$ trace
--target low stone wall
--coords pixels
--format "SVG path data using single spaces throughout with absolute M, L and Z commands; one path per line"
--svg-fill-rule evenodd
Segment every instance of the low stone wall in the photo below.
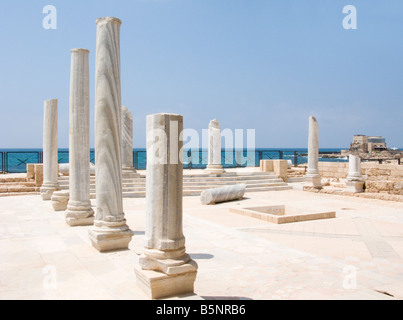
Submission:
M 361 162 L 361 170 L 364 180 L 365 180 L 366 192 L 371 193 L 386 193 L 394 195 L 403 195 L 403 165 L 391 164 L 380 164 L 373 162 Z M 348 163 L 326 162 L 319 162 L 319 170 L 322 178 L 328 178 L 345 179 L 348 174 Z
M 334 162 L 319 162 L 319 171 L 322 178 L 332 178 L 343 179 L 347 177 L 348 173 L 348 163 Z
M 386 193 L 394 195 L 403 195 L 403 165 L 382 164 L 364 163 L 363 164 L 364 177 L 366 181 L 366 192 L 379 193 Z

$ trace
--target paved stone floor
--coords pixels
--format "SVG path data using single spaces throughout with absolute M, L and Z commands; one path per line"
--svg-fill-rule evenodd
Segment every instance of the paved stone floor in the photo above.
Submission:
M 206 299 L 403 299 L 403 203 L 314 193 L 295 190 L 245 193 L 245 199 L 211 206 L 201 206 L 199 197 L 184 197 L 184 229 L 187 251 L 200 266 L 195 285 L 195 293 Z M 123 200 L 128 224 L 135 233 L 128 250 L 102 254 L 92 248 L 88 236 L 88 227 L 70 227 L 64 222 L 64 212 L 54 212 L 50 202 L 45 202 L 37 195 L 0 198 L 0 299 L 148 299 L 137 287 L 134 268 L 142 249 L 145 218 L 145 198 Z M 229 212 L 229 207 L 246 207 L 272 204 L 283 204 L 292 211 L 336 211 L 337 218 L 278 225 Z

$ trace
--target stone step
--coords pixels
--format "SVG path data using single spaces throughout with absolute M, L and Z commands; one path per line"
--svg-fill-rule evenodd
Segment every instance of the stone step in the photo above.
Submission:
M 197 190 L 202 189 L 202 190 L 209 189 L 217 188 L 229 185 L 227 184 L 219 185 L 215 184 L 217 185 L 202 185 L 188 186 L 184 186 L 183 189 L 185 191 L 189 190 L 189 191 L 193 190 Z M 274 187 L 280 186 L 284 186 L 288 185 L 283 182 L 279 183 L 265 184 L 252 184 L 250 185 L 246 184 L 246 190 L 249 190 L 255 188 Z
M 27 182 L 27 181 L 26 177 L 0 177 L 0 183 L 4 183 L 19 182 Z
M 40 192 L 10 192 L 8 193 L 0 193 L 0 197 L 19 196 L 32 195 L 40 195 Z
M 226 183 L 222 183 L 218 184 L 205 184 L 183 185 L 183 190 L 186 191 L 199 190 L 203 190 L 212 188 L 216 188 L 228 185 L 230 185 Z M 262 183 L 246 184 L 246 189 L 249 190 L 254 188 L 277 187 L 284 186 L 288 185 L 281 180 L 274 183 Z M 123 193 L 128 192 L 142 192 L 146 190 L 146 185 L 124 185 L 123 188 Z M 95 186 L 90 187 L 90 192 L 95 193 Z M 64 187 L 63 190 L 68 190 L 68 187 Z M 236 184 L 238 183 L 233 183 Z
M 197 173 L 191 174 L 193 173 L 184 173 L 184 177 L 224 177 L 243 176 L 275 176 L 274 172 L 227 172 L 229 173 L 219 174 L 213 174 Z
M 247 189 L 245 194 L 247 194 L 247 192 L 257 192 L 270 191 L 274 191 L 289 190 L 293 188 L 289 186 L 276 186 L 274 187 L 262 187 L 258 188 L 258 187 Z M 200 196 L 200 195 L 203 190 L 201 189 L 199 190 L 184 190 L 183 192 L 183 196 Z
M 249 180 L 241 181 L 237 180 L 227 181 L 199 181 L 201 182 L 195 181 L 184 181 L 183 184 L 184 187 L 189 187 L 203 185 L 221 185 L 219 186 L 227 185 L 245 183 L 246 185 L 261 184 L 263 184 L 284 183 L 282 179 L 278 178 L 277 179 L 265 180 Z M 124 183 L 122 184 L 123 188 L 130 187 L 141 187 L 146 185 L 145 181 L 141 182 L 143 183 Z
M 239 184 L 243 183 L 248 185 L 249 184 L 257 184 L 276 183 L 283 182 L 283 180 L 279 178 L 275 178 L 277 179 L 271 179 L 251 180 L 230 180 L 220 181 L 222 180 L 214 181 L 185 181 L 184 180 L 183 185 L 188 185 L 188 186 L 204 184 L 219 185 L 224 185 Z
M 10 186 L 6 186 L 2 185 L 4 186 L 0 186 L 0 193 L 4 194 L 5 193 L 24 193 L 35 192 L 39 192 L 40 188 L 38 187 L 26 186 L 14 185 Z
M 183 177 L 183 196 L 199 196 L 203 190 L 234 184 L 245 183 L 247 192 L 273 191 L 280 190 L 288 190 L 293 188 L 286 183 L 273 173 L 261 172 L 254 172 L 252 173 L 230 173 L 219 176 L 202 174 L 188 174 Z M 146 179 L 144 175 L 140 177 L 126 177 L 122 178 L 122 193 L 124 198 L 141 198 L 146 196 Z M 62 190 L 68 190 L 69 186 L 68 177 L 60 177 L 59 181 Z M 95 190 L 95 181 L 94 177 L 91 177 L 90 191 L 91 199 L 95 199 L 96 195 Z
M 1 183 L 2 186 L 24 186 L 29 187 L 36 186 L 36 183 L 31 181 L 22 181 L 20 182 L 9 182 Z
M 278 179 L 278 176 L 273 175 L 269 175 L 265 176 L 240 176 L 220 177 L 201 176 L 193 177 L 184 176 L 182 181 L 193 181 L 197 182 L 202 181 L 237 181 L 258 180 L 267 180 Z

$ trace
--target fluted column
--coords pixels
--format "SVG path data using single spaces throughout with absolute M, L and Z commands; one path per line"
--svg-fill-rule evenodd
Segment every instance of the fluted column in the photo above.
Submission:
M 139 261 L 140 265 L 135 269 L 139 285 L 152 298 L 156 298 L 193 292 L 193 285 L 196 277 L 197 265 L 185 251 L 185 238 L 183 234 L 182 215 L 183 173 L 183 166 L 180 153 L 184 142 L 180 140 L 180 134 L 183 130 L 183 116 L 173 114 L 156 114 L 147 116 L 147 131 L 146 136 L 147 146 L 146 213 L 146 229 L 144 243 L 144 252 Z
M 133 234 L 127 225 L 123 209 L 122 195 L 121 148 L 121 94 L 120 71 L 120 29 L 121 21 L 115 17 L 97 18 L 96 64 L 95 85 L 95 150 L 96 172 L 96 212 L 94 226 L 88 233 L 94 247 L 100 251 L 107 251 L 127 248 Z
M 45 200 L 51 200 L 51 197 L 54 191 L 61 190 L 58 181 L 58 129 L 57 125 L 58 121 L 58 99 L 53 99 L 44 101 L 44 111 L 43 134 L 43 183 L 40 189 L 40 193 L 44 201 Z
M 319 128 L 318 123 L 315 117 L 311 116 L 309 118 L 309 127 L 308 150 L 308 168 L 306 176 L 307 181 L 311 182 L 313 187 L 318 188 L 322 188 L 321 179 L 319 172 L 318 157 L 319 159 Z
M 70 122 L 69 149 L 69 189 L 70 195 L 66 212 L 66 221 L 68 225 L 75 226 L 92 225 L 94 221 L 94 212 L 91 207 L 90 194 L 90 150 L 89 127 L 90 123 L 89 118 L 89 51 L 85 49 L 71 49 L 70 96 L 69 102 Z
M 225 172 L 222 165 L 221 160 L 221 131 L 219 121 L 215 119 L 210 121 L 209 126 L 209 135 L 208 158 L 208 164 L 205 172 L 209 174 L 220 174 Z
M 133 165 L 133 118 L 132 114 L 128 108 L 122 105 L 122 169 L 124 173 L 137 173 Z

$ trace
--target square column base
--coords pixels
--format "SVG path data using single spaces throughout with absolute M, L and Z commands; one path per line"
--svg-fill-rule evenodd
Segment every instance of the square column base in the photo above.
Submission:
M 68 225 L 73 227 L 78 226 L 89 226 L 94 224 L 94 217 L 82 218 L 78 218 L 66 217 L 66 222 Z
M 305 181 L 309 183 L 307 186 L 317 189 L 322 189 L 323 187 L 321 181 L 321 177 L 319 174 L 318 176 L 314 175 L 306 175 L 305 177 Z
M 54 192 L 56 191 L 60 191 L 60 187 L 58 183 L 54 184 L 43 184 L 41 188 L 40 189 L 40 194 L 43 200 L 46 201 L 50 201 Z
M 93 230 L 89 230 L 89 237 L 91 241 L 94 248 L 101 252 L 105 252 L 117 250 L 123 250 L 128 249 L 129 242 L 130 242 L 134 233 L 132 230 L 129 229 L 124 231 L 105 233 Z
M 181 295 L 194 293 L 194 283 L 197 275 L 197 271 L 192 271 L 184 273 L 172 275 L 168 275 L 160 272 L 149 270 L 142 270 L 140 265 L 135 265 L 136 283 L 148 297 L 152 299 L 158 299 Z
M 360 193 L 364 192 L 364 187 L 363 189 L 364 183 L 364 181 L 347 181 L 346 183 L 346 187 L 345 192 L 352 193 Z
M 55 211 L 64 211 L 67 209 L 67 205 L 69 200 L 69 191 L 67 190 L 62 190 L 60 191 L 54 191 L 51 197 L 52 205 Z

